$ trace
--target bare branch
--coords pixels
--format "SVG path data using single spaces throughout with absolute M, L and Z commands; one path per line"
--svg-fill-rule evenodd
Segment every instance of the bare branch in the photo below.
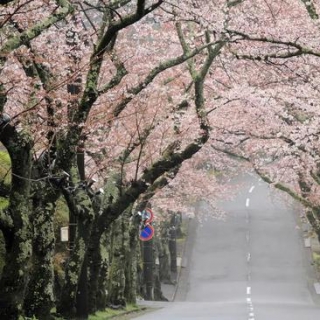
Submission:
M 160 64 L 150 71 L 143 81 L 142 81 L 136 86 L 128 91 L 128 97 L 126 98 L 120 103 L 116 106 L 113 112 L 113 116 L 118 116 L 125 108 L 128 103 L 139 93 L 147 87 L 147 85 L 151 83 L 156 77 L 158 75 L 162 72 L 168 69 L 183 63 L 189 59 L 193 57 L 208 47 L 214 45 L 219 45 L 220 41 L 209 43 L 195 49 L 187 54 L 183 54 L 177 57 L 160 63 Z
M 292 49 L 297 49 L 293 51 L 287 51 L 289 52 L 279 54 L 279 53 L 264 54 L 256 56 L 252 55 L 238 55 L 237 53 L 233 52 L 237 57 L 246 59 L 255 60 L 267 60 L 272 58 L 279 59 L 289 58 L 302 55 L 311 55 L 315 56 L 320 57 L 320 52 L 303 46 L 295 42 L 289 41 L 284 41 L 266 37 L 251 36 L 247 34 L 238 31 L 232 30 L 228 30 L 229 34 L 232 35 L 240 36 L 242 40 L 246 40 L 256 42 L 266 43 L 270 43 L 285 46 Z

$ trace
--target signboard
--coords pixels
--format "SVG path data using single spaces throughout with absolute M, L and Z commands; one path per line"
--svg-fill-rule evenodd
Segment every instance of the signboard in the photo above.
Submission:
M 149 223 L 153 221 L 154 217 L 154 215 L 151 209 L 147 208 L 143 211 L 142 215 L 143 214 L 142 218 L 145 223 Z
M 67 242 L 69 239 L 69 227 L 61 227 L 60 232 L 61 242 Z
M 147 241 L 151 240 L 154 234 L 154 229 L 151 225 L 147 225 L 145 226 L 141 229 L 139 237 L 141 241 Z

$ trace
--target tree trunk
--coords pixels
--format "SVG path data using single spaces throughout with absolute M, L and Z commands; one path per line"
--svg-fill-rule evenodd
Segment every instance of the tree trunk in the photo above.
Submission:
M 168 242 L 169 238 L 169 225 L 167 221 L 162 221 L 160 227 L 160 237 L 158 243 L 157 241 L 158 246 L 159 264 L 159 271 L 160 281 L 164 282 L 165 283 L 172 283 L 171 275 L 170 260 L 170 254 Z
M 168 301 L 168 299 L 163 295 L 161 286 L 160 275 L 160 268 L 159 263 L 154 263 L 154 272 L 153 276 L 154 280 L 154 300 L 157 301 Z M 158 231 L 156 235 L 154 238 L 153 237 L 155 246 L 154 251 L 154 255 L 156 258 L 156 260 L 159 260 L 159 244 L 161 241 L 161 237 L 160 239 L 159 234 Z
M 88 311 L 88 256 L 86 253 L 85 255 L 80 275 L 78 284 L 78 288 L 76 300 L 76 314 L 78 319 L 87 319 L 89 314 Z M 77 152 L 77 165 L 81 182 L 85 184 L 85 164 L 84 145 L 84 141 L 82 141 L 79 146 Z M 81 84 L 81 77 L 75 80 Z
M 88 311 L 88 275 L 87 277 L 88 269 L 88 260 L 87 255 L 85 255 L 81 270 L 81 271 L 78 284 L 76 300 L 76 314 L 77 320 L 84 320 L 88 319 L 89 314 Z
M 55 240 L 54 235 L 53 216 L 54 218 L 55 205 L 51 203 L 46 203 L 44 206 L 41 202 L 35 211 L 33 219 L 34 236 L 33 243 L 33 263 L 32 270 L 24 305 L 25 315 L 31 318 L 34 316 L 39 319 L 43 320 L 52 319 L 50 312 L 55 303 L 53 290 L 54 282 L 53 262 L 54 244 Z
M 22 308 L 25 295 L 25 291 L 28 283 L 29 263 L 32 252 L 32 238 L 31 227 L 29 219 L 30 209 L 30 179 L 32 158 L 31 153 L 32 142 L 29 136 L 23 132 L 18 132 L 9 123 L 5 127 L 1 127 L 0 138 L 1 141 L 7 149 L 9 153 L 11 161 L 12 179 L 11 191 L 7 213 L 12 221 L 12 227 L 2 229 L 6 245 L 6 257 L 5 264 L 0 282 L 0 319 L 15 320 L 22 314 Z
M 89 309 L 91 313 L 101 309 L 105 309 L 107 301 L 106 293 L 107 287 L 107 278 L 110 250 L 110 243 L 111 239 L 110 232 L 110 225 L 103 227 L 101 225 L 101 212 L 103 211 L 104 207 L 109 205 L 118 198 L 119 193 L 117 185 L 117 175 L 112 175 L 108 180 L 104 188 L 104 195 L 94 198 L 93 207 L 95 214 L 95 221 L 93 222 L 92 233 L 88 250 L 89 258 L 89 276 L 90 274 L 89 283 Z
M 100 245 L 100 252 L 101 256 L 100 263 L 100 270 L 98 280 L 97 292 L 96 297 L 96 309 L 99 310 L 105 310 L 107 303 L 107 294 L 108 296 L 107 287 L 107 282 L 109 269 L 110 259 L 110 236 L 109 232 L 105 232 L 102 236 L 101 238 Z
M 68 318 L 75 317 L 76 313 L 76 301 L 78 289 L 78 284 L 89 241 L 90 237 L 91 229 L 91 220 L 90 216 L 92 213 L 91 202 L 87 199 L 83 199 L 77 202 L 78 208 L 81 213 L 78 217 L 75 244 L 73 251 L 70 256 L 66 271 L 65 278 L 65 284 L 63 289 L 61 298 L 59 302 L 58 313 Z
M 174 213 L 172 217 L 170 222 L 169 237 L 169 248 L 170 254 L 171 268 L 171 272 L 176 273 L 177 271 L 177 254 L 176 235 L 176 214 Z
M 128 250 L 126 253 L 126 260 L 127 260 L 125 272 L 126 281 L 125 290 L 125 298 L 128 303 L 136 304 L 137 292 L 137 266 L 139 262 L 138 258 L 139 254 L 139 236 L 138 238 L 139 232 L 139 223 L 141 222 L 134 218 L 129 231 L 129 243 Z
M 108 303 L 111 305 L 122 306 L 126 305 L 124 294 L 125 286 L 126 279 L 125 278 L 126 254 L 125 242 L 128 242 L 126 238 L 128 237 L 128 226 L 126 224 L 124 216 L 120 216 L 117 220 L 113 222 L 112 227 L 112 235 L 111 258 L 111 264 L 109 269 L 108 286 Z
M 0 282 L 0 319 L 13 320 L 17 320 L 22 313 L 22 309 L 26 288 L 28 283 L 29 263 L 32 252 L 32 238 L 31 227 L 28 216 L 29 212 L 24 195 L 20 195 L 15 192 L 15 202 L 12 201 L 10 207 L 14 208 L 15 222 L 15 227 L 13 233 L 4 233 L 6 245 L 6 258 Z
M 100 237 L 100 231 L 94 223 L 92 230 L 88 251 L 89 263 L 89 284 L 88 305 L 90 313 L 94 313 L 100 309 L 104 309 L 106 305 L 105 282 L 106 274 L 108 266 L 109 260 L 109 254 L 108 249 L 110 245 L 109 237 L 105 233 Z

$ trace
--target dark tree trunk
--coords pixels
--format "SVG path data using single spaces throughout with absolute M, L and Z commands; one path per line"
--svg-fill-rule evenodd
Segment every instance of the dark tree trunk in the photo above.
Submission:
M 173 214 L 170 221 L 169 238 L 169 249 L 170 253 L 171 271 L 174 273 L 178 272 L 177 271 L 177 256 L 176 231 L 176 215 L 174 212 Z
M 140 221 L 138 221 L 135 216 L 130 227 L 129 236 L 129 245 L 128 250 L 126 254 L 126 260 L 127 260 L 125 272 L 126 281 L 125 292 L 125 298 L 128 303 L 136 304 L 137 292 L 137 286 L 138 288 L 137 279 L 137 275 L 138 271 L 137 269 L 139 253 L 139 236 L 138 238 L 139 232 L 139 225 Z
M 32 252 L 32 238 L 31 227 L 29 219 L 30 209 L 30 182 L 31 166 L 32 160 L 30 151 L 32 146 L 31 140 L 27 134 L 23 132 L 18 133 L 14 128 L 8 124 L 3 128 L 1 128 L 0 139 L 7 149 L 11 158 L 12 172 L 12 184 L 7 213 L 12 221 L 12 226 L 5 229 L 2 229 L 6 245 L 6 257 L 5 264 L 0 282 L 0 319 L 15 320 L 22 314 L 22 308 L 25 295 L 25 291 L 28 283 L 29 263 Z
M 159 263 L 156 263 L 156 260 L 160 261 L 159 260 L 159 248 L 160 248 L 159 244 L 161 241 L 161 236 L 160 238 L 158 231 L 157 234 L 153 239 L 154 239 L 154 256 L 156 257 L 154 265 L 154 276 L 153 274 L 154 282 L 154 300 L 157 301 L 167 301 L 169 300 L 165 297 L 164 296 L 162 292 L 160 276 L 160 267 Z
M 28 282 L 29 262 L 32 252 L 32 240 L 31 227 L 28 218 L 28 207 L 24 205 L 25 203 L 22 195 L 20 199 L 16 198 L 20 203 L 20 205 L 16 204 L 10 206 L 14 208 L 16 217 L 15 218 L 15 230 L 11 233 L 4 233 L 6 244 L 6 255 L 5 264 L 0 282 L 0 319 L 15 320 L 22 314 L 22 308 L 26 289 Z
M 124 293 L 126 280 L 125 275 L 125 267 L 127 262 L 126 257 L 126 246 L 128 243 L 128 221 L 126 221 L 125 216 L 120 216 L 117 220 L 113 222 L 112 227 L 112 233 L 111 260 L 111 264 L 109 268 L 108 276 L 108 302 L 110 305 L 125 306 L 126 304 Z
M 65 280 L 65 284 L 63 289 L 61 298 L 59 302 L 58 311 L 63 316 L 71 318 L 76 315 L 76 300 L 78 288 L 78 283 L 84 259 L 85 259 L 86 248 L 88 241 L 89 236 L 90 224 L 86 221 L 78 221 L 77 231 L 77 235 L 74 249 L 70 257 L 66 271 Z
M 100 243 L 100 256 L 101 254 L 100 263 L 100 270 L 98 280 L 96 299 L 96 309 L 99 310 L 105 310 L 107 303 L 107 281 L 109 269 L 110 253 L 110 236 L 108 232 L 105 232 L 101 238 Z
M 76 301 L 76 316 L 78 320 L 84 320 L 88 319 L 89 314 L 88 309 L 88 278 L 87 274 L 88 270 L 88 265 L 87 261 L 88 261 L 87 255 L 85 255 L 80 275 L 78 286 Z
M 175 273 L 177 272 L 177 255 L 176 236 L 176 232 L 175 228 L 171 228 L 170 231 L 169 245 L 170 257 L 170 261 L 171 267 L 170 267 L 172 272 Z
M 101 246 L 107 244 L 100 244 L 100 235 L 98 229 L 94 223 L 92 230 L 88 251 L 89 267 L 89 281 L 88 286 L 89 284 L 88 304 L 89 312 L 92 313 L 96 312 L 98 309 L 97 302 L 98 304 L 98 290 L 101 271 L 102 265 L 102 257 L 101 250 L 102 250 Z
M 55 205 L 51 203 L 44 204 L 40 203 L 34 212 L 33 223 L 34 236 L 33 243 L 33 249 L 32 270 L 29 283 L 26 297 L 24 303 L 25 315 L 31 318 L 34 316 L 38 319 L 45 320 L 52 318 L 50 312 L 55 303 L 53 290 L 54 282 L 53 262 L 54 244 L 55 240 L 54 235 L 53 216 L 54 218 Z
M 89 282 L 89 309 L 91 313 L 101 309 L 105 309 L 107 301 L 107 297 L 106 292 L 107 286 L 106 282 L 108 269 L 110 250 L 110 243 L 111 239 L 110 234 L 110 225 L 102 225 L 101 220 L 101 213 L 106 206 L 110 205 L 114 201 L 116 201 L 119 195 L 117 184 L 117 174 L 109 178 L 104 188 L 104 196 L 96 197 L 93 202 L 93 206 L 95 213 L 95 221 L 93 222 L 92 233 L 88 250 L 89 262 L 89 273 L 90 277 Z
M 160 228 L 160 235 L 159 239 L 157 243 L 158 244 L 159 266 L 159 271 L 160 281 L 164 282 L 165 283 L 172 283 L 171 274 L 171 270 L 169 244 L 168 246 L 169 240 L 169 225 L 167 221 L 165 221 L 161 223 Z
M 88 258 L 86 253 L 84 258 L 82 267 L 79 279 L 77 294 L 76 299 L 76 315 L 78 319 L 87 319 L 89 314 L 88 309 Z M 85 167 L 84 144 L 82 141 L 79 149 L 78 147 L 77 154 L 77 165 L 81 182 L 85 184 Z M 81 78 L 76 80 L 81 83 Z
M 65 277 L 65 283 L 57 310 L 62 315 L 68 318 L 76 317 L 76 301 L 80 276 L 85 258 L 91 233 L 91 229 L 93 213 L 92 207 L 90 199 L 84 190 L 78 189 L 73 195 L 69 194 L 65 194 L 69 208 L 69 209 L 76 213 L 77 219 L 76 235 L 74 248 L 70 256 L 66 270 Z
M 93 225 L 88 252 L 89 262 L 89 281 L 88 285 L 89 291 L 88 298 L 89 312 L 93 313 L 99 310 L 104 310 L 107 304 L 107 295 L 106 291 L 107 285 L 107 278 L 109 263 L 110 239 L 110 235 L 108 231 L 104 232 L 100 237 L 100 229 Z

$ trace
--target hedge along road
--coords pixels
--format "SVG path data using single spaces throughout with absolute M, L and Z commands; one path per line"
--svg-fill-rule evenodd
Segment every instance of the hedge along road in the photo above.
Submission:
M 183 269 L 175 302 L 165 304 L 163 308 L 154 312 L 135 318 L 140 320 L 149 319 L 155 320 L 171 319 L 264 320 L 314 320 L 320 318 L 319 296 L 315 293 L 314 284 L 317 279 L 311 263 L 310 249 L 305 248 L 301 229 L 299 225 L 299 218 L 301 207 L 290 198 L 286 197 L 279 191 L 270 189 L 268 185 L 252 174 L 244 174 L 231 183 L 242 183 L 241 192 L 231 201 L 221 201 L 220 206 L 228 212 L 225 221 L 219 221 L 209 218 L 202 223 L 197 223 L 196 231 L 190 234 L 189 244 L 186 254 L 187 267 Z

